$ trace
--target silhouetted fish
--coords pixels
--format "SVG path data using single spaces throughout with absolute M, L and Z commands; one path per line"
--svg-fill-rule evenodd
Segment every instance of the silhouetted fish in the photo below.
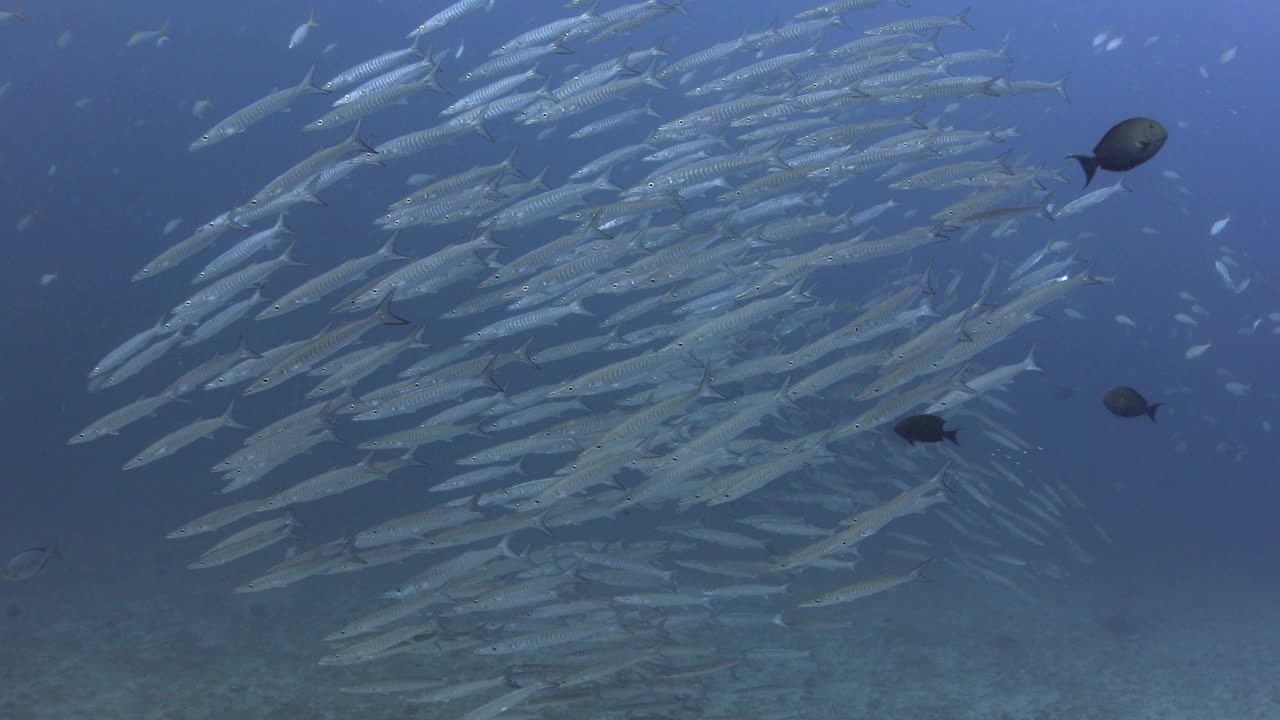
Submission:
M 923 414 L 906 418 L 898 422 L 895 426 L 895 432 L 913 445 L 917 442 L 933 443 L 940 442 L 946 439 L 958 445 L 957 430 L 944 430 L 945 420 L 937 415 Z
M 1154 157 L 1164 145 L 1168 137 L 1167 131 L 1161 123 L 1150 118 L 1136 117 L 1120 122 L 1109 130 L 1094 148 L 1093 155 L 1069 155 L 1080 162 L 1086 176 L 1085 188 L 1089 185 L 1098 169 L 1119 172 L 1131 170 Z
M 1156 421 L 1156 411 L 1163 403 L 1148 404 L 1147 400 L 1134 389 L 1123 386 L 1117 386 L 1108 391 L 1104 396 L 1103 401 L 1104 406 L 1114 415 L 1128 418 L 1146 415 L 1154 422 Z

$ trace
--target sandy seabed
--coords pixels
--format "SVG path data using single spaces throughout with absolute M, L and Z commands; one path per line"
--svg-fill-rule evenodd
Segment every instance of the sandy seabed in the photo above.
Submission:
M 933 582 L 917 583 L 857 603 L 811 611 L 791 610 L 787 617 L 852 621 L 843 631 L 766 627 L 750 632 L 723 630 L 693 640 L 719 643 L 724 655 L 756 647 L 812 650 L 809 661 L 755 660 L 698 681 L 711 692 L 701 711 L 683 710 L 662 717 L 930 720 L 1277 720 L 1280 716 L 1280 588 L 1247 578 L 1196 575 L 1194 584 L 1175 585 L 1176 577 L 1100 571 L 1078 573 L 1063 586 L 1039 585 L 1024 596 L 939 569 Z M 356 576 L 319 577 L 283 590 L 254 595 L 229 594 L 243 573 L 223 568 L 202 572 L 178 570 L 177 554 L 156 559 L 146 570 L 114 564 L 103 549 L 103 563 L 72 559 L 30 582 L 0 587 L 0 718 L 7 720 L 313 720 L 457 717 L 489 696 L 454 705 L 411 705 L 392 697 L 343 694 L 337 687 L 367 680 L 408 676 L 448 678 L 461 670 L 453 656 L 401 656 L 367 666 L 318 667 L 323 635 L 373 607 L 370 598 L 404 571 L 381 567 Z M 567 711 L 554 717 L 601 717 Z

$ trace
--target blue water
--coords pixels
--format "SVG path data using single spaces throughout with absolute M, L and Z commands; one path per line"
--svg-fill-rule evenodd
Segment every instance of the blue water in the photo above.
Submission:
M 1069 105 L 1052 92 L 1014 98 L 964 99 L 950 121 L 969 130 L 1020 125 L 1014 152 L 1054 166 L 1070 153 L 1087 152 L 1113 123 L 1136 114 L 1161 119 L 1171 134 L 1160 156 L 1125 177 L 1133 191 L 1057 224 L 1028 218 L 1014 237 L 991 239 L 988 232 L 843 271 L 821 271 L 819 294 L 824 302 L 860 301 L 886 281 L 918 272 L 926 258 L 963 275 L 959 299 L 970 302 L 994 258 L 1012 266 L 1051 239 L 1071 240 L 1097 273 L 1116 283 L 1083 289 L 980 359 L 986 367 L 1020 360 L 1032 346 L 1047 375 L 1020 378 L 1003 398 L 1019 412 L 1001 419 L 1040 449 L 1017 459 L 1020 466 L 1073 487 L 1116 541 L 1098 553 L 1111 574 L 1162 572 L 1192 584 L 1209 569 L 1274 587 L 1280 570 L 1274 549 L 1280 458 L 1269 422 L 1280 422 L 1273 358 L 1280 352 L 1280 324 L 1265 317 L 1280 308 L 1274 243 L 1274 102 L 1270 71 L 1279 61 L 1266 21 L 1271 7 L 1259 1 L 1229 3 L 982 0 L 968 16 L 976 32 L 947 28 L 939 42 L 944 51 L 998 46 L 1009 33 L 1013 79 L 1054 80 L 1069 72 Z M 208 510 L 217 485 L 204 469 L 239 443 L 226 434 L 133 473 L 117 469 L 132 453 L 180 423 L 222 412 L 229 394 L 192 395 L 194 406 L 172 405 L 114 438 L 67 448 L 65 438 L 95 417 L 163 386 L 185 369 L 230 346 L 232 333 L 201 345 L 189 356 L 170 358 L 119 388 L 88 395 L 84 375 L 97 359 L 191 292 L 188 280 L 209 255 L 141 284 L 128 280 L 139 267 L 200 223 L 242 202 L 280 171 L 339 136 L 298 131 L 328 106 L 316 96 L 217 146 L 189 154 L 187 144 L 215 121 L 270 91 L 297 82 L 314 62 L 320 81 L 370 56 L 404 45 L 403 35 L 442 5 L 438 2 L 233 2 L 218 4 L 43 2 L 26 7 L 29 23 L 0 23 L 0 83 L 13 82 L 0 101 L 0 236 L 4 241 L 0 310 L 4 472 L 0 519 L 0 555 L 59 540 L 69 559 L 24 586 L 0 587 L 0 602 L 29 603 L 35 582 L 72 594 L 91 581 L 85 559 L 104 551 L 124 570 L 149 576 L 153 563 L 178 571 L 190 558 L 158 538 L 182 522 Z M 409 189 L 403 182 L 412 172 L 447 174 L 498 160 L 517 144 L 519 167 L 531 175 L 547 164 L 553 184 L 608 149 L 639 140 L 637 126 L 591 140 L 535 139 L 538 131 L 498 121 L 491 124 L 496 146 L 472 136 L 382 168 L 363 169 L 321 195 L 329 207 L 299 207 L 288 215 L 305 268 L 283 270 L 266 289 L 281 292 L 342 260 L 373 251 L 384 239 L 368 220 Z M 811 2 L 690 0 L 688 18 L 670 15 L 626 38 L 546 60 L 548 71 L 597 62 L 661 38 L 672 59 L 809 7 Z M 447 54 L 440 82 L 460 95 L 473 89 L 454 80 L 504 39 L 563 14 L 558 1 L 499 0 L 493 13 L 473 15 L 429 38 Z M 307 509 L 306 522 L 323 541 L 389 517 L 414 487 L 404 478 Z M 366 119 L 362 134 L 373 143 L 433 124 L 446 98 L 427 94 Z M 396 311 L 426 326 L 429 342 L 449 344 L 463 326 L 436 318 L 473 291 L 465 281 L 443 294 L 413 300 Z M 249 329 L 250 344 L 258 350 L 310 335 L 323 325 L 326 303 Z M 925 217 L 943 205 L 937 198 L 855 183 L 826 208 L 867 207 L 892 197 Z M 1101 406 L 1101 393 L 1115 384 L 1132 385 L 1163 406 L 1157 423 L 1111 417 Z M 276 400 L 296 407 L 310 381 L 244 401 L 236 418 L 254 427 L 277 418 Z M 447 226 L 405 232 L 403 249 L 418 256 L 466 236 L 470 228 Z M 553 221 L 498 238 L 519 253 L 553 237 Z M 170 20 L 173 40 L 164 46 L 124 47 L 130 33 Z M 1225 289 L 1212 264 L 1228 251 L 1242 266 L 1232 274 L 1253 283 L 1239 296 Z M 539 331 L 535 349 L 596 331 L 571 317 L 562 330 Z M 855 30 L 908 15 L 891 4 L 846 18 Z M 679 94 L 646 92 L 665 120 L 695 107 Z M 301 48 L 286 50 L 289 35 L 314 6 L 319 25 Z M 1178 291 L 1188 290 L 1209 313 L 1190 329 L 1172 318 L 1189 307 Z M 1062 162 L 1071 185 L 1052 185 L 1058 205 L 1080 195 L 1080 168 Z M 353 449 L 327 449 L 307 461 L 314 470 L 352 461 Z M 917 0 L 909 16 L 956 13 L 963 3 Z M 550 380 L 514 366 L 501 374 L 519 390 Z M 961 426 L 967 458 L 1001 452 Z M 1114 52 L 1090 46 L 1100 31 L 1126 36 Z M 229 576 L 194 580 L 211 593 L 235 584 Z M 921 222 L 897 216 L 877 224 L 884 234 Z M 1183 359 L 1187 346 L 1212 341 L 1213 349 L 1198 361 Z M 191 103 L 206 96 L 216 105 L 202 120 L 191 117 Z M 823 47 L 855 37 L 835 28 L 826 32 Z M 1244 398 L 1223 389 L 1229 379 L 1252 386 Z M 159 236 L 166 220 L 184 219 L 173 236 Z M 1237 60 L 1221 66 L 1218 55 L 1237 43 Z M 1229 213 L 1232 222 L 1215 238 L 1208 228 Z M 611 297 L 598 305 L 601 318 L 622 305 Z M 900 451 L 889 431 L 878 452 Z M 1086 315 L 1082 322 L 1062 315 L 1066 305 Z M 1112 321 L 1117 313 L 1133 318 L 1136 329 Z M 64 30 L 72 32 L 68 48 L 55 46 Z M 894 104 L 885 114 L 905 114 L 912 106 Z M 949 101 L 934 101 L 924 115 L 930 117 Z M 623 108 L 614 103 L 583 122 Z M 1115 181 L 1101 173 L 1090 190 Z M 1237 334 L 1261 316 L 1255 334 Z M 1091 583 L 1087 568 L 1070 582 Z

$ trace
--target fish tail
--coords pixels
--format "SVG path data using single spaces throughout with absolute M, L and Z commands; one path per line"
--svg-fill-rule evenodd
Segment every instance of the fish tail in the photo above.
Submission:
M 394 314 L 392 310 L 391 304 L 394 294 L 392 289 L 381 303 L 377 310 L 377 315 L 383 324 L 392 325 L 404 325 L 409 324 L 409 321 Z
M 1145 413 L 1153 422 L 1157 422 L 1156 418 L 1156 414 L 1159 407 L 1163 406 L 1163 403 L 1155 403 L 1150 405 L 1145 409 Z
M 948 431 L 944 431 L 945 438 L 954 444 L 959 445 L 957 437 L 958 433 L 958 430 L 952 430 Z
M 305 88 L 306 92 L 313 94 L 329 94 L 330 91 L 315 84 L 314 77 L 316 65 L 312 64 L 299 85 L 300 88 Z
M 1087 155 L 1069 155 L 1069 159 L 1076 159 L 1080 164 L 1086 176 L 1085 189 L 1091 183 L 1099 166 L 1099 162 L 1096 157 Z

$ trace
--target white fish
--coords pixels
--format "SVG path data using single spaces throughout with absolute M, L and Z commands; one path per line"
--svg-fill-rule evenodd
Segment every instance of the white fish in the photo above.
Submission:
M 1177 171 L 1169 169 L 1171 170 L 1165 170 L 1160 174 L 1164 177 L 1170 180 L 1181 180 L 1181 175 Z
M 167 20 L 160 28 L 152 30 L 144 30 L 133 33 L 126 43 L 127 47 L 135 47 L 154 40 L 158 42 L 169 37 L 169 23 Z
M 328 54 L 335 50 L 337 46 L 336 43 L 331 42 L 326 45 L 322 51 L 322 54 Z
M 166 222 L 162 230 L 162 236 L 167 236 L 173 233 L 182 223 L 182 218 L 174 218 Z
M 465 49 L 465 40 L 460 42 L 458 47 L 455 53 L 455 59 L 460 59 Z
M 1203 344 L 1190 346 L 1185 352 L 1185 359 L 1190 360 L 1196 359 L 1204 355 L 1208 350 L 1212 348 L 1213 343 L 1210 341 Z
M 214 105 L 209 97 L 202 99 L 198 99 L 193 103 L 191 112 L 193 117 L 199 119 L 203 119 L 208 110 L 212 109 Z
M 1221 259 L 1214 262 L 1214 268 L 1229 290 L 1235 292 L 1236 286 L 1225 263 Z
M 294 30 L 288 44 L 288 49 L 294 49 L 301 45 L 307 38 L 311 28 L 319 26 L 315 21 L 314 16 L 314 9 L 312 9 L 309 14 L 308 20 Z
M 1156 228 L 1149 226 L 1144 226 L 1139 230 L 1144 234 L 1153 237 L 1157 237 L 1161 235 L 1161 232 Z
M 1222 52 L 1219 58 L 1219 64 L 1226 64 L 1233 61 L 1236 57 L 1239 49 L 1239 45 L 1233 45 Z
M 1073 308 L 1067 308 L 1062 312 L 1068 317 L 1072 319 L 1081 320 L 1085 320 L 1086 316 L 1081 312 Z
M 1105 50 L 1109 52 L 1116 50 L 1123 44 L 1124 36 L 1122 35 L 1113 38 L 1106 43 Z
M 40 279 L 40 285 L 43 287 L 47 287 L 59 278 L 57 273 L 47 273 L 42 275 Z
M 1197 298 L 1190 292 L 1186 290 L 1180 290 L 1178 293 L 1178 297 L 1184 301 L 1189 302 L 1196 302 Z
M 1227 227 L 1231 219 L 1231 215 L 1229 212 L 1227 215 L 1213 223 L 1210 229 L 1210 236 L 1213 237 L 1222 233 Z
M 1126 315 L 1118 314 L 1114 318 L 1115 322 L 1124 326 L 1136 328 L 1136 322 Z
M 1199 73 L 1203 79 L 1208 79 L 1209 76 L 1206 68 L 1201 64 L 1199 67 Z
M 1149 47 L 1155 44 L 1159 41 L 1160 37 L 1159 35 L 1147 37 L 1144 41 L 1144 47 Z
M 1224 389 L 1229 393 L 1238 397 L 1246 397 L 1252 389 L 1250 385 L 1236 381 L 1230 381 L 1225 384 Z
M 1197 326 L 1198 322 L 1188 314 L 1184 313 L 1178 313 L 1173 316 L 1175 321 L 1184 324 L 1192 326 Z
M 1109 35 L 1106 31 L 1095 35 L 1092 41 L 1092 46 L 1095 48 L 1101 47 L 1108 39 Z

